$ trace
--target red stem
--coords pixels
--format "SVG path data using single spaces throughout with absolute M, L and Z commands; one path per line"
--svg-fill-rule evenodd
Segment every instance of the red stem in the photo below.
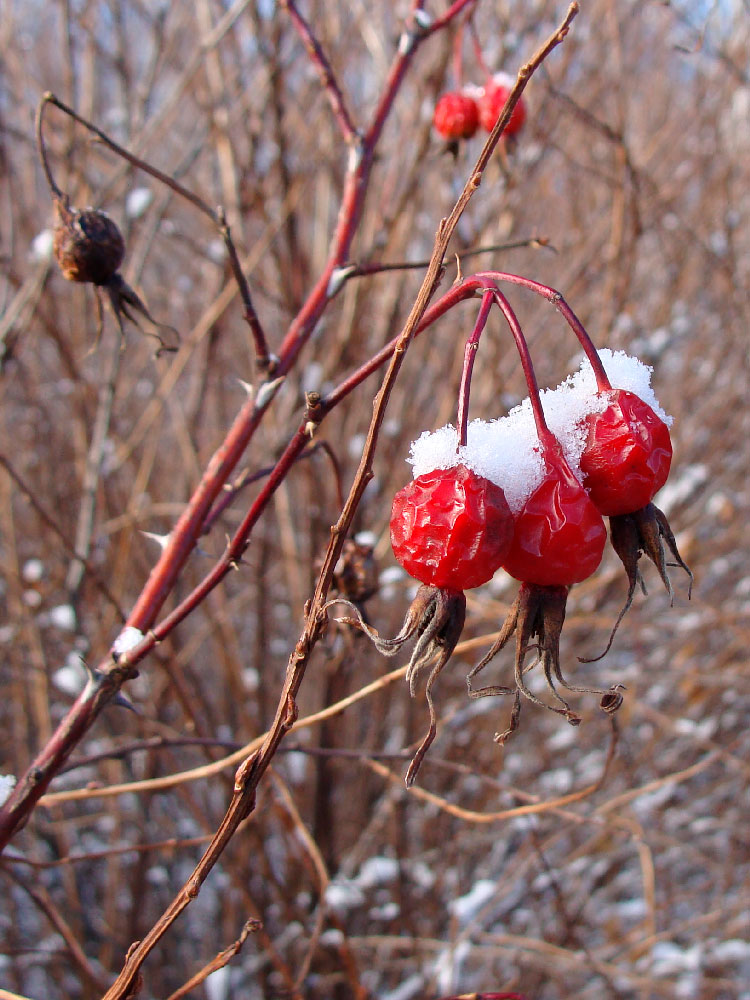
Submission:
M 474 328 L 466 343 L 458 403 L 457 425 L 459 437 L 458 441 L 459 447 L 465 446 L 467 442 L 468 412 L 469 408 L 470 388 L 473 369 L 480 338 L 486 324 L 497 290 L 493 288 L 484 292 L 481 305 Z
M 355 388 L 387 361 L 393 352 L 398 338 L 393 338 L 390 342 L 325 397 L 321 405 L 326 414 L 332 409 Z M 422 320 L 415 331 L 415 337 L 428 327 L 450 309 L 461 301 L 474 296 L 477 288 L 482 288 L 481 284 L 471 278 L 458 285 L 454 285 L 446 294 L 426 310 Z
M 462 24 L 456 34 L 454 39 L 453 52 L 453 74 L 456 87 L 460 90 L 463 84 L 463 63 L 462 56 L 464 33 L 464 25 Z
M 603 391 L 611 390 L 611 385 L 595 346 L 584 326 L 570 307 L 560 292 L 550 287 L 525 277 L 505 272 L 491 271 L 480 273 L 474 277 L 488 279 L 494 281 L 507 281 L 527 288 L 542 296 L 554 305 L 563 316 L 577 337 L 594 372 L 598 390 Z
M 273 375 L 279 378 L 290 371 L 300 352 L 309 339 L 329 301 L 329 290 L 334 272 L 346 262 L 362 213 L 376 145 L 399 88 L 419 43 L 448 22 L 473 0 L 460 0 L 425 32 L 409 34 L 410 44 L 402 47 L 395 59 L 369 129 L 359 144 L 350 146 L 350 157 L 338 219 L 329 257 L 317 282 L 289 328 L 279 350 L 279 360 Z M 203 524 L 213 504 L 257 429 L 273 395 L 259 403 L 260 392 L 255 402 L 249 400 L 237 416 L 225 440 L 210 462 L 188 506 L 172 532 L 170 539 L 140 595 L 127 623 L 145 632 L 150 628 L 201 534 Z M 316 44 L 310 48 L 311 57 L 324 79 L 328 79 L 321 47 Z M 300 19 L 294 23 L 300 31 L 303 23 Z M 327 89 L 330 96 L 333 83 L 329 82 Z
M 282 4 L 286 9 L 305 46 L 312 61 L 318 69 L 324 89 L 331 105 L 332 111 L 347 142 L 352 142 L 356 139 L 357 131 L 346 107 L 343 94 L 334 74 L 332 68 L 312 30 L 307 22 L 298 10 L 294 0 L 282 0 Z
M 513 335 L 520 358 L 522 367 L 529 392 L 529 396 L 539 439 L 544 448 L 551 440 L 555 440 L 546 423 L 540 399 L 538 384 L 529 352 L 527 343 L 518 320 L 509 302 L 499 290 L 495 288 L 494 293 L 495 301 L 504 314 Z
M 139 645 L 117 659 L 109 655 L 91 675 L 88 684 L 0 809 L 0 851 L 23 824 L 63 763 L 106 705 L 116 696 L 123 684 L 137 673 L 136 665 L 233 567 L 247 544 L 250 528 L 307 441 L 308 420 L 294 435 L 276 469 L 243 522 L 224 557 L 198 588 L 153 631 L 149 630 L 195 544 L 211 506 L 259 424 L 281 380 L 263 383 L 256 397 L 245 404 L 221 447 L 213 456 L 186 511 L 173 531 L 163 554 L 151 574 L 128 622 L 147 634 Z M 275 373 L 282 376 L 288 372 L 335 291 L 328 292 L 336 270 L 342 266 L 360 219 L 375 146 L 401 81 L 419 43 L 446 24 L 474 0 L 455 0 L 446 13 L 427 28 L 420 26 L 415 16 L 421 5 L 416 1 L 412 9 L 413 26 L 405 33 L 369 130 L 358 147 L 350 147 L 350 159 L 340 213 L 326 267 L 284 339 Z M 530 75 L 564 38 L 579 7 L 572 3 L 562 24 L 520 72 L 504 114 L 500 116 L 451 215 L 440 223 L 434 253 L 446 251 L 440 241 L 444 230 L 451 231 L 480 179 L 504 126 Z M 442 311 L 432 310 L 433 319 L 479 288 L 487 288 L 487 282 L 473 277 L 444 297 Z M 282 736 L 288 707 L 284 698 L 277 709 L 278 723 L 274 722 L 273 743 L 265 747 L 264 770 Z M 341 519 L 348 526 L 361 493 L 351 495 Z M 243 780 L 259 780 L 260 772 L 253 778 L 253 759 L 243 764 Z M 422 311 L 439 278 L 436 269 L 432 286 L 425 289 Z M 304 672 L 304 665 L 293 677 L 292 700 Z M 329 411 L 323 406 L 311 418 L 315 424 Z M 294 653 L 303 661 L 309 653 L 302 648 Z M 427 312 L 423 312 L 423 320 L 413 332 L 424 329 Z M 326 401 L 331 408 L 337 400 L 335 393 Z M 356 383 L 347 379 L 350 392 Z
M 470 27 L 475 59 L 478 65 L 487 78 L 491 78 L 492 75 L 484 59 L 479 38 L 478 39 L 476 28 L 473 21 L 470 21 Z

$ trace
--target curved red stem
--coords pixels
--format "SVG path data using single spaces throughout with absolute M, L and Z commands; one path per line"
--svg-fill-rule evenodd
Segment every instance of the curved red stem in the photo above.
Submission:
M 497 271 L 480 272 L 474 277 L 487 279 L 493 281 L 507 281 L 525 287 L 546 299 L 554 305 L 563 316 L 577 337 L 593 369 L 599 391 L 608 391 L 612 387 L 595 346 L 584 326 L 559 291 L 543 284 L 528 278 L 510 273 Z
M 481 305 L 474 328 L 466 343 L 458 403 L 457 424 L 459 438 L 458 439 L 459 446 L 466 446 L 467 440 L 468 414 L 471 382 L 473 367 L 481 336 L 487 321 L 497 290 L 489 288 L 483 293 Z

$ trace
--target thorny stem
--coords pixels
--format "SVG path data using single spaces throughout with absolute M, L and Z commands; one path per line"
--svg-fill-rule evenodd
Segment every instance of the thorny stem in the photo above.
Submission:
M 518 275 L 505 272 L 490 271 L 480 273 L 476 277 L 490 279 L 494 281 L 507 281 L 527 288 L 542 296 L 554 305 L 563 316 L 577 337 L 594 372 L 598 390 L 603 392 L 612 388 L 596 348 L 584 326 L 559 291 L 531 279 Z
M 203 535 L 208 534 L 213 527 L 216 521 L 242 490 L 249 485 L 267 477 L 274 471 L 275 465 L 251 472 L 245 472 L 230 486 L 225 489 L 224 494 L 216 503 L 206 518 L 203 528 Z M 340 465 L 337 457 L 333 449 L 328 442 L 323 440 L 311 445 L 301 452 L 297 460 L 307 459 L 322 451 L 328 458 L 331 463 L 338 507 L 342 507 L 344 502 Z
M 312 599 L 306 604 L 304 628 L 290 657 L 274 720 L 259 750 L 248 757 L 237 769 L 232 800 L 215 836 L 188 881 L 143 940 L 129 951 L 121 973 L 103 1000 L 121 1000 L 130 995 L 143 961 L 198 892 L 244 818 L 253 811 L 257 786 L 297 715 L 296 699 L 312 650 L 322 635 L 326 622 L 325 604 L 335 568 L 359 502 L 372 475 L 373 459 L 388 400 L 406 353 L 442 275 L 443 259 L 459 220 L 477 187 L 513 108 L 531 75 L 565 37 L 579 6 L 573 2 L 560 25 L 520 71 L 505 108 L 488 139 L 463 190 L 449 216 L 439 223 L 430 264 L 416 299 L 392 353 L 390 363 L 373 406 L 373 416 L 357 472 L 348 497 L 331 537 Z M 136 665 L 170 628 L 171 615 L 125 656 L 105 660 L 100 670 L 93 671 L 88 683 L 42 753 L 19 782 L 0 813 L 0 847 L 25 821 L 51 779 L 106 704 L 137 671 Z M 421 37 L 427 36 L 468 5 L 460 0 L 428 30 L 410 32 L 389 75 L 385 93 L 363 145 L 363 152 L 349 172 L 332 254 L 323 275 L 286 336 L 277 372 L 286 373 L 326 305 L 328 284 L 335 267 L 345 258 L 361 213 L 365 184 L 374 155 L 366 138 L 377 139 L 407 65 Z M 215 498 L 232 468 L 223 446 L 211 462 L 200 488 Z M 247 531 L 290 466 L 289 454 L 300 435 L 299 430 L 278 462 L 278 473 L 265 484 L 263 504 L 258 498 L 242 524 Z M 195 593 L 194 607 L 236 563 L 224 557 Z M 160 598 L 150 608 L 141 604 L 143 619 L 153 621 L 177 574 L 161 575 L 159 584 Z M 264 399 L 246 403 L 245 417 L 254 430 L 274 393 L 266 390 Z M 249 540 L 237 533 L 230 549 L 243 551 Z M 178 539 L 174 544 L 189 551 L 194 543 L 195 531 L 191 537 Z M 236 437 L 248 441 L 251 434 L 242 434 L 237 419 L 233 427 Z M 216 476 L 216 466 L 224 462 L 224 478 Z M 459 302 L 467 293 L 459 293 L 454 299 Z M 301 433 L 307 434 L 307 421 Z
M 458 444 L 461 448 L 467 444 L 467 435 L 470 389 L 473 368 L 481 336 L 495 298 L 496 290 L 488 289 L 483 293 L 481 305 L 474 328 L 466 343 L 458 403 L 457 423 L 458 433 Z

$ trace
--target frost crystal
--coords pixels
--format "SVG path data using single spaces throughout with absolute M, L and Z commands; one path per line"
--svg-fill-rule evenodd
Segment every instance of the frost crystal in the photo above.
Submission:
M 16 783 L 16 778 L 12 775 L 0 775 L 0 806 L 3 805 L 10 795 Z
M 35 262 L 42 262 L 51 259 L 53 250 L 53 233 L 52 229 L 44 229 L 34 237 L 30 245 L 29 256 L 30 261 Z
M 76 626 L 76 617 L 74 609 L 71 605 L 66 604 L 57 606 L 51 609 L 49 613 L 49 623 L 60 629 L 68 631 L 74 631 Z
M 132 626 L 128 626 L 119 633 L 112 646 L 112 653 L 116 656 L 120 656 L 125 654 L 138 645 L 144 637 L 144 634 L 138 629 Z
M 141 217 L 145 212 L 153 200 L 153 194 L 148 188 L 142 187 L 138 187 L 129 192 L 126 199 L 125 208 L 125 212 L 128 217 L 134 219 Z

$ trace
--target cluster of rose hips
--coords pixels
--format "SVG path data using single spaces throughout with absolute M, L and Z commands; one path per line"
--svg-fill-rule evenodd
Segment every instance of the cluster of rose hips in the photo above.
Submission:
M 578 319 L 554 290 L 514 275 L 490 272 L 467 279 L 482 297 L 482 308 L 467 345 L 456 426 L 425 434 L 411 446 L 416 477 L 394 497 L 390 525 L 393 553 L 408 573 L 422 584 L 397 637 L 385 640 L 360 617 L 344 620 L 364 630 L 384 654 L 392 655 L 412 636 L 417 639 L 406 676 L 413 695 L 418 674 L 431 665 L 426 690 L 431 725 L 406 774 L 410 785 L 437 730 L 431 693 L 433 683 L 455 648 L 465 622 L 466 590 L 483 585 L 501 568 L 520 583 L 519 593 L 492 648 L 466 677 L 471 697 L 510 693 L 515 698 L 508 728 L 494 738 L 503 743 L 518 725 L 522 697 L 562 714 L 574 726 L 581 721 L 558 690 L 597 692 L 604 711 L 615 711 L 622 701 L 619 684 L 605 691 L 569 685 L 560 669 L 559 644 L 569 587 L 588 578 L 600 564 L 607 536 L 603 518 L 609 516 L 611 541 L 627 572 L 628 596 L 611 636 L 631 603 L 640 575 L 637 562 L 643 553 L 654 562 L 671 597 L 672 591 L 667 572 L 667 554 L 693 578 L 680 556 L 666 517 L 651 501 L 668 477 L 672 454 L 669 430 L 646 378 L 646 392 L 612 386 L 603 361 L 617 370 L 616 357 L 610 351 L 597 352 Z M 588 355 L 580 373 L 541 396 L 521 326 L 497 282 L 504 279 L 520 283 L 557 302 Z M 468 423 L 468 402 L 473 358 L 492 305 L 500 307 L 515 339 L 530 397 L 506 418 Z M 473 689 L 472 680 L 516 634 L 514 685 Z M 524 674 L 540 662 L 553 702 L 548 705 L 528 689 Z M 555 436 L 545 415 L 545 406 L 562 428 Z M 649 369 L 620 352 L 621 358 L 648 374 Z M 535 660 L 527 664 L 528 652 L 536 652 Z
M 480 127 L 491 133 L 508 98 L 514 80 L 503 72 L 489 77 L 484 87 L 468 86 L 442 94 L 434 108 L 433 125 L 437 133 L 451 143 L 471 138 Z M 515 136 L 521 130 L 526 118 L 526 109 L 523 99 L 519 98 L 512 112 L 503 134 L 507 137 Z

